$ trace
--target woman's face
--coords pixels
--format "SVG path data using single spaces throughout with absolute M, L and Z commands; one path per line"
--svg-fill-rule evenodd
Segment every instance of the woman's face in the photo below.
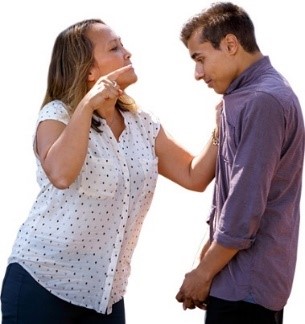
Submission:
M 93 53 L 95 60 L 95 64 L 91 71 L 91 76 L 94 75 L 94 80 L 90 81 L 96 81 L 99 77 L 107 74 L 117 69 L 127 65 L 131 65 L 131 53 L 125 49 L 122 43 L 120 38 L 106 25 L 99 23 L 95 23 L 90 29 L 87 33 L 87 35 L 93 44 Z M 117 80 L 117 82 L 122 90 L 123 90 L 131 84 L 135 83 L 137 80 L 137 76 L 134 71 L 134 69 L 132 69 L 127 72 L 122 74 Z

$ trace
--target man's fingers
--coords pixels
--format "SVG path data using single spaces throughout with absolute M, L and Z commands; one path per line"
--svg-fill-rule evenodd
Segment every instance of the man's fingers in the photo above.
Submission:
M 195 308 L 195 304 L 194 304 L 193 300 L 192 300 L 188 298 L 186 299 L 184 299 L 183 304 L 183 308 L 184 310 L 189 309 L 193 309 Z
M 183 302 L 184 296 L 183 298 L 183 294 L 180 290 L 176 296 L 176 300 L 179 302 Z
M 205 310 L 206 310 L 207 306 L 208 305 L 204 302 L 200 301 L 193 301 L 194 305 L 199 308 Z
M 183 294 L 180 290 L 176 296 L 176 300 L 179 302 L 183 303 L 183 308 L 184 310 L 189 309 L 194 309 L 195 307 L 195 305 L 191 298 L 185 298 L 184 294 Z
M 207 303 L 199 300 L 194 300 L 191 298 L 189 298 L 185 297 L 181 290 L 180 290 L 176 296 L 176 300 L 179 302 L 183 303 L 183 308 L 184 310 L 189 309 L 193 309 L 196 307 L 205 310 L 207 309 Z

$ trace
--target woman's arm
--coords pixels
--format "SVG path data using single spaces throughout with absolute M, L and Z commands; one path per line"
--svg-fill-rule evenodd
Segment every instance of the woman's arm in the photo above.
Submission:
M 132 66 L 127 66 L 118 69 L 99 79 L 97 81 L 77 106 L 67 126 L 58 121 L 52 120 L 47 120 L 43 121 L 38 125 L 36 135 L 36 150 L 43 168 L 46 174 L 53 185 L 60 189 L 64 189 L 70 186 L 75 180 L 79 174 L 85 160 L 88 148 L 89 134 L 93 112 L 97 110 L 101 117 L 105 111 L 113 110 L 118 96 L 122 94 L 122 90 L 109 86 L 122 74 L 129 70 Z
M 38 126 L 36 134 L 36 149 L 43 168 L 51 183 L 56 187 L 63 190 L 71 185 L 78 175 L 81 169 L 85 159 L 88 145 L 88 141 L 89 131 L 91 126 L 92 110 L 83 106 L 76 109 L 68 125 L 66 125 L 61 122 L 54 120 L 46 120 L 41 122 Z
M 211 137 L 199 155 L 194 156 L 175 141 L 173 137 L 169 134 L 161 126 L 161 128 L 156 140 L 156 152 L 159 161 L 158 165 L 159 169 L 159 174 L 190 190 L 199 191 L 204 191 L 209 184 L 213 179 L 215 175 L 216 159 L 218 152 L 218 144 L 219 130 L 218 126 L 220 121 L 223 105 L 221 101 L 215 108 L 216 125 Z
M 159 161 L 158 165 L 160 174 L 180 185 L 188 189 L 196 191 L 204 191 L 210 182 L 213 180 L 215 173 L 216 158 L 218 150 L 218 146 L 213 143 L 212 137 L 208 142 L 202 151 L 198 156 L 194 156 L 191 154 L 180 145 L 161 127 L 160 131 L 157 137 L 156 144 L 156 152 Z

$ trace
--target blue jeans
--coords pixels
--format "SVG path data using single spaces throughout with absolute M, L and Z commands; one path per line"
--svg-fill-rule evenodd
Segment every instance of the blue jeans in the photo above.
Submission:
M 125 324 L 125 311 L 123 299 L 117 303 L 113 305 L 112 313 L 108 315 L 98 313 L 93 310 L 71 304 L 57 297 L 52 294 L 33 279 L 23 267 L 16 263 L 8 265 L 3 282 L 1 294 L 2 324 Z
M 273 311 L 256 304 L 243 301 L 229 301 L 210 296 L 209 297 L 207 303 L 207 308 L 206 315 L 205 324 L 235 324 L 239 323 L 246 324 L 283 324 L 283 310 L 279 311 Z

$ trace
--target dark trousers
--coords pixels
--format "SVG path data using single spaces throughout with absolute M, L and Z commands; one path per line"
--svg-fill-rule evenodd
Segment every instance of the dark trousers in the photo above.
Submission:
M 71 304 L 55 296 L 45 289 L 30 276 L 26 270 L 17 263 L 8 265 L 3 282 L 1 294 L 2 324 L 125 324 L 125 316 L 124 299 L 113 305 L 112 313 L 108 315 L 100 314 L 93 310 Z
M 207 307 L 206 315 L 205 324 L 283 324 L 283 310 L 276 312 L 265 308 L 259 305 L 242 301 L 229 301 L 217 298 L 210 296 L 208 300 Z

